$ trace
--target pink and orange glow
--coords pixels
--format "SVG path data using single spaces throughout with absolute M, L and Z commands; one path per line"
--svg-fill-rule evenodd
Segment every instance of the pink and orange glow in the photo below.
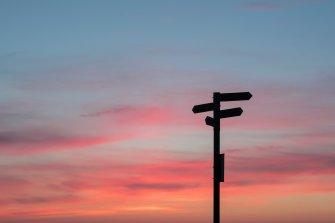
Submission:
M 221 121 L 221 151 L 226 154 L 226 181 L 221 186 L 222 223 L 335 223 L 335 118 L 334 21 L 334 1 L 253 1 L 243 0 L 215 2 L 207 1 L 76 1 L 4 1 L 0 2 L 0 43 L 0 86 L 2 90 L 0 99 L 0 223 L 7 223 L 207 223 L 212 222 L 212 129 L 204 124 L 205 114 L 194 115 L 191 110 L 193 105 L 210 102 L 214 91 L 225 92 L 249 91 L 254 95 L 251 101 L 222 103 L 221 108 L 244 107 L 243 116 Z

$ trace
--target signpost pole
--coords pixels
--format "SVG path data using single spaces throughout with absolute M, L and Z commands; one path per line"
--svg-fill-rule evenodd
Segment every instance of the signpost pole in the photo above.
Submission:
M 192 109 L 193 113 L 199 113 L 213 111 L 213 117 L 207 116 L 205 120 L 206 124 L 213 127 L 214 136 L 214 140 L 213 146 L 214 150 L 213 157 L 213 223 L 220 223 L 220 182 L 224 182 L 224 154 L 220 154 L 220 118 L 227 118 L 239 116 L 241 115 L 243 111 L 240 107 L 222 110 L 220 110 L 220 101 L 232 101 L 249 100 L 252 96 L 249 92 L 245 92 L 225 93 L 213 92 L 213 102 L 204 104 L 195 105 Z
M 220 223 L 220 93 L 214 91 L 213 96 L 213 101 L 214 107 L 213 112 L 214 124 L 213 128 L 214 134 L 214 155 L 213 159 L 214 163 L 214 172 L 213 187 L 214 195 L 213 193 L 214 198 L 213 199 L 214 203 L 213 204 L 214 206 L 213 211 L 214 223 Z

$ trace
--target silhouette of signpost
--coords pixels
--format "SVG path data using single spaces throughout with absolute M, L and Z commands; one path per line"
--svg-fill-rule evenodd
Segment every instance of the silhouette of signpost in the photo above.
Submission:
M 232 101 L 249 100 L 252 96 L 250 92 L 245 92 L 225 93 L 213 92 L 213 102 L 204 104 L 196 105 L 192 108 L 193 113 L 199 113 L 213 111 L 213 117 L 207 116 L 205 120 L 206 124 L 213 127 L 214 135 L 214 154 L 213 158 L 214 164 L 214 170 L 213 187 L 214 191 L 213 196 L 213 223 L 220 223 L 220 182 L 224 182 L 224 154 L 220 154 L 220 118 L 226 118 L 240 116 L 244 111 L 239 107 L 230 109 L 220 110 L 220 101 Z

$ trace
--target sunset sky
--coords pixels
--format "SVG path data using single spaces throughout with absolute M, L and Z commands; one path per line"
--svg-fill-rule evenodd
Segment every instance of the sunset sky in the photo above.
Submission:
M 221 109 L 241 106 L 244 111 L 242 117 L 221 120 L 221 152 L 226 154 L 226 182 L 221 184 L 221 223 L 335 223 L 335 0 L 270 0 L 266 1 L 232 0 L 134 0 L 0 0 L 0 223 L 212 223 L 212 128 L 205 125 L 204 119 L 208 114 L 192 114 L 192 105 L 210 102 L 214 91 L 223 92 L 249 91 L 254 95 L 250 101 L 221 103 Z

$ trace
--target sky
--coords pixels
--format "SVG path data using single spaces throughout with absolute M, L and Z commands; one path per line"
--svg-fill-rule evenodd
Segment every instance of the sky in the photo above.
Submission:
M 250 91 L 253 95 L 250 101 L 222 102 L 221 108 L 243 107 L 244 112 L 241 117 L 221 120 L 221 152 L 226 156 L 225 182 L 221 184 L 221 222 L 230 223 L 331 223 L 335 221 L 334 203 L 335 199 L 335 61 L 335 1 L 329 0 L 243 0 L 207 1 L 175 0 L 164 1 L 92 0 L 0 0 L 0 223 L 154 223 L 212 223 L 212 138 L 212 128 L 205 125 L 204 118 L 212 113 L 192 114 L 193 105 L 211 102 L 213 92 L 229 92 Z

